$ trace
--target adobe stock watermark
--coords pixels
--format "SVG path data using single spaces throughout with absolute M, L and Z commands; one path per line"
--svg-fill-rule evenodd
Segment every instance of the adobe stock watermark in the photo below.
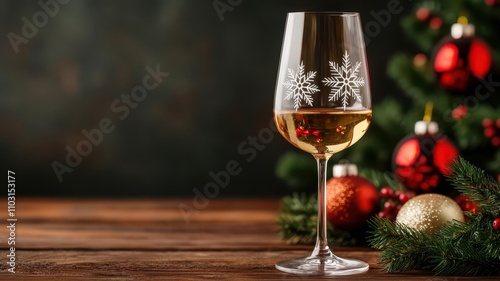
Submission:
M 238 176 L 244 170 L 240 162 L 236 160 L 228 160 L 225 166 L 225 169 L 217 171 L 218 172 L 210 171 L 208 174 L 211 180 L 204 185 L 203 189 L 195 188 L 192 189 L 194 195 L 192 199 L 192 204 L 186 204 L 182 203 L 178 205 L 179 210 L 186 224 L 190 222 L 192 216 L 198 213 L 209 205 L 210 200 L 218 196 L 221 190 L 229 186 L 232 177 Z M 278 131 L 274 124 L 274 119 L 271 119 L 268 127 L 263 128 L 258 131 L 257 135 L 248 136 L 246 140 L 241 142 L 237 147 L 237 151 L 240 156 L 245 156 L 246 163 L 250 163 L 256 159 L 258 152 L 263 151 L 269 143 L 271 143 L 274 139 L 275 135 Z
M 6 240 L 8 247 L 7 261 L 8 267 L 7 271 L 11 273 L 15 273 L 16 267 L 16 225 L 17 221 L 16 214 L 16 179 L 14 171 L 8 170 L 7 177 L 7 213 L 10 217 L 6 219 L 7 223 L 6 229 L 7 227 L 9 234 Z
M 33 14 L 31 20 L 26 17 L 22 17 L 21 20 L 23 23 L 20 35 L 13 32 L 8 32 L 7 37 L 16 55 L 19 51 L 19 44 L 26 44 L 34 37 L 38 34 L 40 28 L 42 28 L 48 24 L 49 18 L 53 18 L 59 13 L 60 9 L 60 5 L 68 4 L 70 0 L 41 0 L 37 2 L 41 9 Z
M 399 0 L 389 0 L 387 3 L 386 8 L 378 11 L 372 10 L 371 9 L 370 14 L 373 18 L 373 20 L 367 22 L 364 26 L 364 36 L 365 46 L 368 46 L 372 39 L 378 36 L 382 32 L 382 28 L 386 28 L 391 22 L 394 15 L 398 15 L 403 11 L 404 7 Z M 406 1 L 410 2 L 413 0 L 408 0 Z
M 221 22 L 224 21 L 224 13 L 229 12 L 233 12 L 236 7 L 240 5 L 243 1 L 244 0 L 214 0 L 212 3 L 213 6 Z
M 378 11 L 372 10 L 370 12 L 371 17 L 372 15 L 373 20 L 367 22 L 364 26 L 364 37 L 366 46 L 370 43 L 372 39 L 378 36 L 382 31 L 382 29 L 387 27 L 392 21 L 393 15 L 397 15 L 401 13 L 404 9 L 404 7 L 399 0 L 389 0 L 386 5 L 386 8 Z M 242 4 L 243 0 L 215 0 L 211 3 L 221 22 L 225 20 L 224 14 L 227 12 L 233 12 L 235 8 Z M 411 2 L 413 0 L 406 0 L 407 2 Z
M 83 162 L 83 158 L 91 154 L 94 148 L 100 145 L 104 138 L 105 134 L 109 134 L 115 130 L 115 126 L 112 119 L 108 118 L 102 118 L 98 123 L 98 127 L 88 130 L 84 129 L 81 131 L 83 138 L 76 144 L 75 148 L 68 145 L 64 148 L 67 152 L 64 163 L 53 161 L 51 166 L 59 182 L 63 182 L 63 174 L 70 173 Z M 151 91 L 158 87 L 170 74 L 167 72 L 162 72 L 158 63 L 155 68 L 148 66 L 145 67 L 147 73 L 142 80 L 142 85 L 138 85 L 131 89 L 130 94 L 121 93 L 120 98 L 115 99 L 110 105 L 110 110 L 115 114 L 119 120 L 124 120 L 130 115 L 130 111 L 138 107 L 139 103 L 145 100 L 148 95 L 148 91 Z
M 481 102 L 487 100 L 500 86 L 500 81 L 493 81 L 493 75 L 490 73 L 487 77 L 487 79 L 479 79 L 480 84 L 476 86 L 475 91 L 474 89 L 474 94 L 468 96 L 463 99 L 462 105 L 466 107 L 466 112 L 470 113 L 477 110 Z M 453 118 L 452 109 L 449 109 L 443 113 L 443 120 L 446 122 L 450 122 L 457 121 Z M 456 108 L 460 104 L 454 104 L 452 108 Z M 456 123 L 452 126 L 455 128 L 460 124 Z

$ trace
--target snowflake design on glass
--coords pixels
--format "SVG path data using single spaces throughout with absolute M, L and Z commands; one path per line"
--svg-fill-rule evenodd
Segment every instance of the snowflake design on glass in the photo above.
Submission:
M 313 79 L 314 79 L 316 75 L 316 71 L 310 71 L 306 74 L 304 70 L 304 66 L 303 62 L 301 62 L 296 73 L 293 69 L 288 68 L 288 76 L 291 80 L 287 80 L 282 84 L 288 89 L 286 94 L 285 100 L 293 99 L 294 103 L 294 107 L 297 111 L 303 101 L 305 101 L 308 105 L 312 106 L 312 100 L 313 102 L 312 94 L 313 94 L 319 91 L 319 89 L 317 85 L 313 83 Z
M 342 98 L 342 103 L 345 112 L 350 96 L 361 102 L 360 92 L 359 88 L 365 86 L 365 81 L 363 77 L 358 77 L 359 69 L 362 62 L 357 62 L 353 68 L 352 68 L 349 56 L 346 51 L 343 56 L 343 60 L 341 68 L 336 62 L 329 61 L 330 69 L 332 76 L 324 79 L 322 81 L 325 85 L 331 87 L 331 92 L 329 96 L 329 101 L 337 101 Z

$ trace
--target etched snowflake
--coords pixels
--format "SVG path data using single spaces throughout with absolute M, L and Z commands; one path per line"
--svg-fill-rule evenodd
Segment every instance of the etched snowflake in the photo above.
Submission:
M 313 102 L 312 94 L 313 94 L 319 91 L 319 89 L 317 85 L 313 83 L 313 80 L 316 75 L 316 71 L 310 71 L 305 74 L 303 61 L 301 62 L 296 72 L 288 67 L 288 76 L 291 80 L 287 80 L 282 84 L 288 89 L 286 94 L 285 100 L 293 99 L 294 103 L 294 107 L 296 111 L 304 100 L 308 105 L 312 106 L 312 100 Z
M 347 50 L 343 56 L 343 60 L 341 68 L 337 63 L 330 61 L 329 63 L 332 76 L 324 79 L 322 81 L 325 85 L 331 87 L 331 92 L 329 96 L 329 101 L 337 101 L 342 98 L 342 104 L 345 110 L 349 101 L 349 97 L 352 97 L 361 102 L 360 92 L 359 88 L 364 86 L 365 82 L 363 77 L 358 77 L 359 69 L 362 62 L 357 62 L 353 69 L 351 66 L 351 62 Z

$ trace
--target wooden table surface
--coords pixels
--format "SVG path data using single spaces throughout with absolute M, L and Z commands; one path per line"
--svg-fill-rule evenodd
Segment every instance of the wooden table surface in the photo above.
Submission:
M 179 210 L 179 204 L 184 203 L 192 206 L 192 200 L 98 199 L 64 199 L 16 198 L 16 274 L 7 272 L 7 231 L 1 231 L 0 241 L 2 250 L 0 280 L 289 280 L 308 280 L 329 279 L 333 277 L 299 276 L 283 273 L 274 268 L 275 262 L 285 259 L 308 255 L 313 247 L 307 246 L 287 245 L 278 238 L 276 220 L 279 205 L 278 200 L 269 199 L 265 200 L 234 199 L 212 200 L 206 208 L 191 216 L 190 224 L 185 222 Z M 382 272 L 377 262 L 380 253 L 367 248 L 332 248 L 338 256 L 358 258 L 369 262 L 370 270 L 365 274 L 336 278 L 338 280 L 493 280 L 499 277 L 436 277 L 424 272 L 414 272 L 406 274 L 387 274 Z

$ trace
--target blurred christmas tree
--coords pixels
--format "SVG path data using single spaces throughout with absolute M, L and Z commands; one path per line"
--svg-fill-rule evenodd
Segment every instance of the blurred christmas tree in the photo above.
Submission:
M 412 11 L 402 19 L 401 25 L 407 35 L 419 48 L 421 52 L 395 54 L 388 63 L 387 73 L 400 87 L 401 91 L 397 93 L 386 93 L 383 101 L 374 106 L 372 124 L 366 135 L 351 149 L 346 150 L 336 155 L 336 159 L 344 158 L 359 164 L 360 168 L 367 168 L 385 171 L 391 170 L 391 163 L 394 151 L 399 141 L 405 136 L 413 132 L 415 123 L 421 120 L 427 103 L 433 103 L 432 120 L 438 123 L 440 132 L 447 136 L 457 147 L 461 156 L 495 176 L 500 175 L 500 85 L 500 78 L 497 67 L 500 62 L 500 39 L 496 31 L 500 23 L 500 0 L 457 0 L 453 1 L 433 0 L 426 0 L 416 3 Z M 278 164 L 279 176 L 290 182 L 282 166 L 294 166 L 288 161 L 306 161 L 295 157 L 285 157 Z M 316 186 L 312 176 L 307 186 Z M 313 160 L 309 165 L 314 166 Z
M 500 0 L 424 0 L 416 3 L 414 8 L 402 21 L 403 30 L 416 44 L 420 52 L 395 55 L 388 63 L 387 73 L 402 89 L 397 93 L 388 93 L 382 102 L 374 106 L 372 124 L 366 135 L 354 147 L 336 155 L 337 159 L 345 158 L 365 169 L 362 173 L 378 189 L 379 211 L 371 221 L 371 235 L 368 239 L 371 246 L 381 251 L 381 263 L 387 272 L 403 272 L 418 269 L 430 270 L 437 275 L 499 275 L 500 253 L 497 246 L 500 241 L 500 211 L 498 207 L 500 192 L 500 78 L 497 67 L 500 61 L 500 38 L 495 31 L 500 24 Z M 282 200 L 282 211 L 278 221 L 283 239 L 291 243 L 308 243 L 314 236 L 316 198 L 295 195 Z M 418 203 L 412 203 L 413 197 L 423 193 L 441 193 L 451 197 L 441 196 L 466 213 L 467 222 L 452 219 L 439 225 L 442 229 L 434 233 L 405 224 L 403 208 L 410 210 L 412 220 L 427 226 L 435 222 L 423 218 L 436 218 L 433 212 L 443 213 L 444 202 L 433 209 L 427 206 L 419 214 Z M 356 193 L 357 183 L 340 195 L 343 186 L 332 184 L 335 196 L 327 200 L 327 206 L 340 206 L 341 213 L 329 212 L 329 234 L 337 243 L 346 245 L 363 243 L 363 237 L 355 236 L 365 229 L 343 229 L 341 224 L 335 224 L 331 217 L 340 217 L 349 222 L 356 219 L 355 213 L 350 211 L 353 205 L 345 200 Z M 310 182 L 304 182 L 304 177 L 310 169 L 305 163 L 315 164 L 309 157 L 287 154 L 278 162 L 277 174 L 296 190 L 312 192 L 306 188 L 315 186 L 315 177 L 309 176 Z M 332 180 L 347 180 L 347 176 Z

